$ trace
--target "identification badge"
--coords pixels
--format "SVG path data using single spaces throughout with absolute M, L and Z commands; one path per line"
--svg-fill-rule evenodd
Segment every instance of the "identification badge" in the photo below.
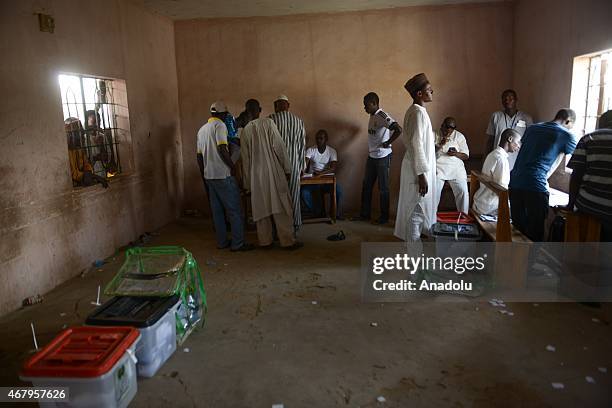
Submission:
M 526 127 L 526 122 L 523 120 L 519 120 L 517 123 L 517 127 Z

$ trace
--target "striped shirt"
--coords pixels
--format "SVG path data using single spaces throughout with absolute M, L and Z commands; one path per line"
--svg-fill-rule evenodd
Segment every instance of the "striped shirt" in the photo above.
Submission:
M 572 169 L 583 172 L 583 178 L 576 201 L 576 206 L 579 210 L 602 219 L 608 222 L 612 222 L 612 129 L 600 129 L 583 137 L 579 142 L 568 165 Z
M 274 121 L 287 148 L 287 152 L 292 171 L 289 183 L 289 191 L 292 198 L 294 223 L 294 227 L 299 228 L 302 224 L 300 202 L 300 177 L 305 164 L 305 129 L 303 121 L 289 111 L 280 111 L 269 116 Z

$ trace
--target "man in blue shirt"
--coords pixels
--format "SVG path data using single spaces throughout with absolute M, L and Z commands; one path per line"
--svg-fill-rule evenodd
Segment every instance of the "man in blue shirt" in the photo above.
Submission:
M 512 221 L 515 227 L 533 241 L 540 242 L 544 240 L 544 225 L 548 212 L 549 204 L 548 179 L 563 160 L 565 155 L 573 153 L 577 143 L 570 131 L 576 119 L 575 111 L 568 109 L 561 109 L 552 121 L 533 125 L 528 127 L 522 139 L 522 145 L 511 173 L 509 188 Z

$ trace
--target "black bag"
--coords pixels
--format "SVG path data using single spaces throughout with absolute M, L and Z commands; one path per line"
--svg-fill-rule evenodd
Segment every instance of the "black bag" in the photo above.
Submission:
M 565 218 L 560 215 L 556 215 L 551 224 L 549 230 L 548 242 L 565 242 Z

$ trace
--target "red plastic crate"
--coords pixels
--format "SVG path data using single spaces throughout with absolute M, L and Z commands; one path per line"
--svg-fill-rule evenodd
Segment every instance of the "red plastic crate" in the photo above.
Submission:
M 452 211 L 450 212 L 437 212 L 437 222 L 442 223 L 468 224 L 472 224 L 477 221 L 471 215 L 456 211 Z
M 66 329 L 25 363 L 21 375 L 27 377 L 69 377 L 73 378 L 90 377 L 97 377 L 109 372 L 117 362 L 140 335 L 138 329 L 131 327 L 112 327 L 85 326 Z

